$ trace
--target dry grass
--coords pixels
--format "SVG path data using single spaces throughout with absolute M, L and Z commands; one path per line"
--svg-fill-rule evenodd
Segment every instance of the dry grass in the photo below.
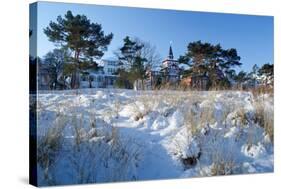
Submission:
M 201 150 L 202 152 L 202 156 L 204 156 L 205 161 L 207 160 L 210 164 L 210 169 L 209 167 L 206 171 L 203 166 L 202 168 L 199 163 L 199 169 L 198 171 L 200 176 L 206 176 L 227 175 L 234 174 L 238 167 L 239 167 L 238 164 L 235 159 L 236 155 L 237 155 L 234 149 L 235 145 L 226 138 L 220 136 L 223 135 L 223 131 L 217 130 L 213 130 L 213 134 L 211 135 L 207 135 L 207 137 L 200 141 Z
M 224 175 L 229 175 L 233 174 L 233 171 L 235 167 L 235 163 L 232 161 L 222 161 L 218 162 L 214 162 L 212 165 L 211 170 L 211 176 Z
M 187 110 L 184 115 L 184 121 L 188 132 L 189 130 L 193 136 L 197 136 L 201 130 L 203 128 L 207 126 L 208 125 L 215 123 L 214 112 L 214 95 L 208 97 L 210 101 L 209 106 L 205 106 L 201 107 L 200 103 L 205 100 L 205 98 L 201 96 L 192 93 L 188 95 L 187 100 L 188 98 L 189 105 Z
M 255 111 L 255 119 L 254 121 L 260 126 L 264 128 L 266 133 L 269 137 L 272 143 L 274 140 L 274 113 L 272 108 L 272 110 L 268 108 L 265 104 L 265 103 L 264 99 L 260 98 L 261 99 L 256 99 L 254 103 Z
M 71 115 L 67 116 L 60 114 L 58 114 L 57 118 L 53 125 L 43 137 L 39 139 L 38 154 L 38 164 L 43 170 L 42 175 L 44 182 L 50 185 L 57 185 L 60 179 L 56 173 L 57 166 L 62 163 L 66 165 L 66 170 L 60 170 L 65 172 L 64 174 L 74 175 L 76 179 L 72 182 L 83 183 L 96 182 L 100 171 L 103 170 L 108 181 L 117 181 L 128 180 L 128 176 L 133 168 L 133 163 L 137 164 L 141 156 L 141 146 L 137 144 L 137 142 L 130 138 L 123 139 L 120 137 L 118 129 L 110 125 L 100 125 L 100 122 L 97 122 L 94 114 L 87 116 L 74 111 Z M 63 131 L 67 124 L 67 130 L 72 131 L 72 138 L 64 138 Z M 89 123 L 90 125 L 86 127 L 85 123 Z M 89 132 L 89 129 L 96 132 Z M 133 180 L 138 179 L 133 175 L 134 176 Z M 117 163 L 112 164 L 113 160 Z M 85 119 L 90 119 L 89 121 L 85 121 Z M 101 132 L 97 132 L 98 129 Z
M 115 99 L 117 100 L 114 100 L 113 105 L 113 110 L 115 118 L 118 118 L 119 117 L 119 113 L 121 109 L 121 103 L 119 99 Z
M 157 103 L 159 102 L 157 96 L 150 96 L 147 94 L 145 95 L 137 96 L 132 103 L 133 112 L 134 116 L 133 116 L 135 121 L 137 121 L 141 119 L 150 112 L 151 112 L 156 104 Z
M 37 161 L 40 166 L 44 171 L 44 178 L 50 185 L 55 184 L 55 179 L 54 179 L 50 170 L 58 160 L 59 156 L 59 153 L 62 147 L 63 141 L 62 133 L 66 122 L 65 117 L 59 114 L 56 119 L 53 127 L 49 128 L 45 136 L 39 136 L 38 139 L 37 157 Z
M 200 124 L 199 126 L 200 121 L 193 111 L 190 109 L 185 115 L 184 120 L 185 118 L 185 123 L 187 131 L 190 131 L 192 135 L 192 136 L 196 136 L 199 133 L 200 129 Z
M 237 107 L 235 111 L 235 115 L 234 119 L 235 123 L 233 124 L 237 127 L 243 127 L 250 123 L 250 121 L 247 115 L 247 112 L 244 107 Z
M 73 130 L 75 149 L 71 153 L 76 155 L 71 158 L 71 164 L 77 172 L 79 183 L 94 182 L 98 173 L 94 171 L 98 169 L 101 163 L 106 165 L 109 171 L 107 173 L 110 181 L 115 181 L 126 180 L 131 168 L 133 162 L 137 163 L 141 157 L 141 147 L 137 142 L 132 139 L 125 140 L 121 137 L 117 128 L 112 125 L 106 127 L 111 129 L 106 136 L 96 132 L 91 136 L 84 127 L 84 120 L 89 118 L 75 115 L 70 122 Z M 164 93 L 156 91 L 153 93 L 146 93 L 139 95 L 125 103 L 131 106 L 135 121 L 137 121 L 141 119 L 152 111 L 159 111 L 159 105 L 163 100 L 168 107 L 183 108 L 184 124 L 193 137 L 199 136 L 202 129 L 208 125 L 214 124 L 217 121 L 214 115 L 217 96 L 217 91 L 205 96 L 198 92 L 175 93 L 171 92 Z M 49 172 L 50 168 L 57 160 L 57 152 L 60 150 L 63 143 L 61 134 L 65 124 L 65 118 L 61 120 L 57 119 L 58 122 L 48 132 L 45 139 L 40 140 L 40 153 L 38 162 L 45 172 L 45 178 L 51 182 L 55 182 L 55 180 Z M 215 138 L 208 142 L 214 141 L 218 143 L 200 144 L 200 146 L 209 146 L 213 149 L 201 149 L 204 156 L 208 156 L 212 163 L 209 175 L 224 175 L 233 174 L 237 166 L 235 162 L 230 148 L 228 152 L 218 152 L 219 146 L 223 144 L 216 141 L 226 133 L 217 133 L 221 136 L 214 135 Z M 255 110 L 254 117 L 254 122 L 263 127 L 273 143 L 274 132 L 273 127 L 273 112 L 265 106 L 265 100 L 262 98 L 257 98 L 252 102 Z M 252 118 L 248 116 L 248 112 L 242 104 L 227 101 L 223 98 L 222 107 L 221 124 L 227 124 L 226 121 L 229 114 L 235 111 L 234 124 L 238 127 L 243 127 L 252 123 Z M 108 109 L 103 116 L 107 116 L 111 119 L 119 117 L 119 113 L 125 102 L 116 99 Z M 90 128 L 95 129 L 100 128 L 94 114 L 89 117 Z M 247 133 L 249 144 L 254 143 L 254 137 L 251 133 Z M 114 167 L 110 167 L 110 161 L 113 160 L 118 162 Z M 186 163 L 191 164 L 196 161 L 193 159 L 188 159 Z M 89 162 L 86 164 L 79 159 L 81 156 Z M 208 99 L 208 104 L 201 105 L 200 103 Z M 135 150 L 128 149 L 135 144 Z M 94 159 L 98 153 L 99 159 Z M 94 138 L 101 138 L 98 140 L 91 140 Z M 92 171 L 90 176 L 89 167 Z
M 268 94 L 272 96 L 274 95 L 274 88 L 270 86 L 259 86 L 261 87 L 257 87 L 255 88 L 250 90 L 251 93 L 256 97 L 266 94 Z

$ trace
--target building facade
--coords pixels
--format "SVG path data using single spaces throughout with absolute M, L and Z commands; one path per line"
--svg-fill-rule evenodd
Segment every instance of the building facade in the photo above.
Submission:
M 117 71 L 119 67 L 118 61 L 112 60 L 101 60 L 101 61 L 98 66 L 97 70 L 88 70 L 86 76 L 85 74 L 81 76 L 82 78 L 82 80 L 80 86 L 82 88 L 113 88 L 117 79 Z
M 169 54 L 167 58 L 163 60 L 162 65 L 161 72 L 163 79 L 162 81 L 166 83 L 175 84 L 177 84 L 179 82 L 180 78 L 180 70 L 178 60 L 175 60 L 173 54 L 172 48 L 170 44 L 169 50 Z
M 148 79 L 145 81 L 144 86 L 145 89 L 154 89 L 154 88 L 163 84 L 177 85 L 180 81 L 180 74 L 182 70 L 179 66 L 179 64 L 178 60 L 174 59 L 173 50 L 172 51 L 172 47 L 170 44 L 168 56 L 163 60 L 161 65 L 158 67 L 152 69 L 147 72 Z

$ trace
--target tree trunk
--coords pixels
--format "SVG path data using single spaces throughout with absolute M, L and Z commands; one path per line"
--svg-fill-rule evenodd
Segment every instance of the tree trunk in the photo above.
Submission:
M 71 74 L 71 89 L 74 89 L 75 88 L 76 78 L 76 71 L 73 71 L 75 72 Z
M 74 89 L 78 89 L 79 87 L 79 71 L 77 69 L 73 72 L 75 73 L 72 73 L 71 78 L 71 88 Z
M 90 77 L 88 78 L 89 80 L 89 88 L 92 88 L 92 82 Z
M 74 56 L 75 64 L 74 62 L 75 66 L 75 70 L 73 74 L 72 72 L 71 81 L 71 88 L 74 89 L 78 89 L 80 84 L 79 81 L 80 74 L 79 61 L 79 53 L 80 53 L 78 49 L 76 49 Z

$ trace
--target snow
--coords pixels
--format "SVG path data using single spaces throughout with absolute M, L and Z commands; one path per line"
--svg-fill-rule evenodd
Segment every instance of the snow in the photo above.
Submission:
M 266 155 L 266 150 L 264 146 L 264 145 L 259 142 L 257 145 L 243 145 L 241 150 L 245 155 L 246 156 L 254 158 L 262 157 L 262 156 Z
M 189 68 L 190 67 L 186 64 L 181 63 L 180 65 L 179 63 L 179 68 L 183 70 L 188 70 Z
M 269 95 L 254 97 L 250 92 L 232 91 L 189 92 L 173 91 L 139 91 L 115 89 L 82 89 L 78 90 L 56 91 L 40 91 L 38 95 L 38 155 L 43 160 L 38 163 L 39 185 L 52 185 L 82 183 L 97 183 L 121 181 L 182 178 L 217 175 L 222 173 L 214 169 L 224 163 L 224 174 L 260 173 L 273 171 L 273 143 L 263 127 L 255 121 L 256 110 L 254 103 L 259 100 L 263 102 L 266 115 L 273 119 L 273 97 Z M 45 156 L 49 157 L 47 165 Z
M 164 116 L 158 116 L 155 120 L 152 125 L 152 129 L 155 130 L 163 129 L 163 128 L 167 127 L 169 123 L 168 122 Z
M 155 66 L 150 70 L 152 71 L 156 71 L 157 72 L 161 71 L 162 68 L 159 66 Z
M 174 128 L 178 127 L 183 126 L 184 122 L 184 118 L 182 113 L 179 109 L 175 111 L 171 116 L 169 120 L 169 121 L 171 127 L 176 127 Z

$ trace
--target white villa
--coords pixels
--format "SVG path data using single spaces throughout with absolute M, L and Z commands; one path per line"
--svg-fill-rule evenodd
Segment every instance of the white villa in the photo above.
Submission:
M 117 78 L 117 70 L 119 67 L 118 61 L 112 60 L 101 60 L 98 65 L 98 70 L 92 71 L 93 70 L 88 70 L 88 72 L 89 74 L 81 76 L 81 87 L 84 88 L 113 88 Z

